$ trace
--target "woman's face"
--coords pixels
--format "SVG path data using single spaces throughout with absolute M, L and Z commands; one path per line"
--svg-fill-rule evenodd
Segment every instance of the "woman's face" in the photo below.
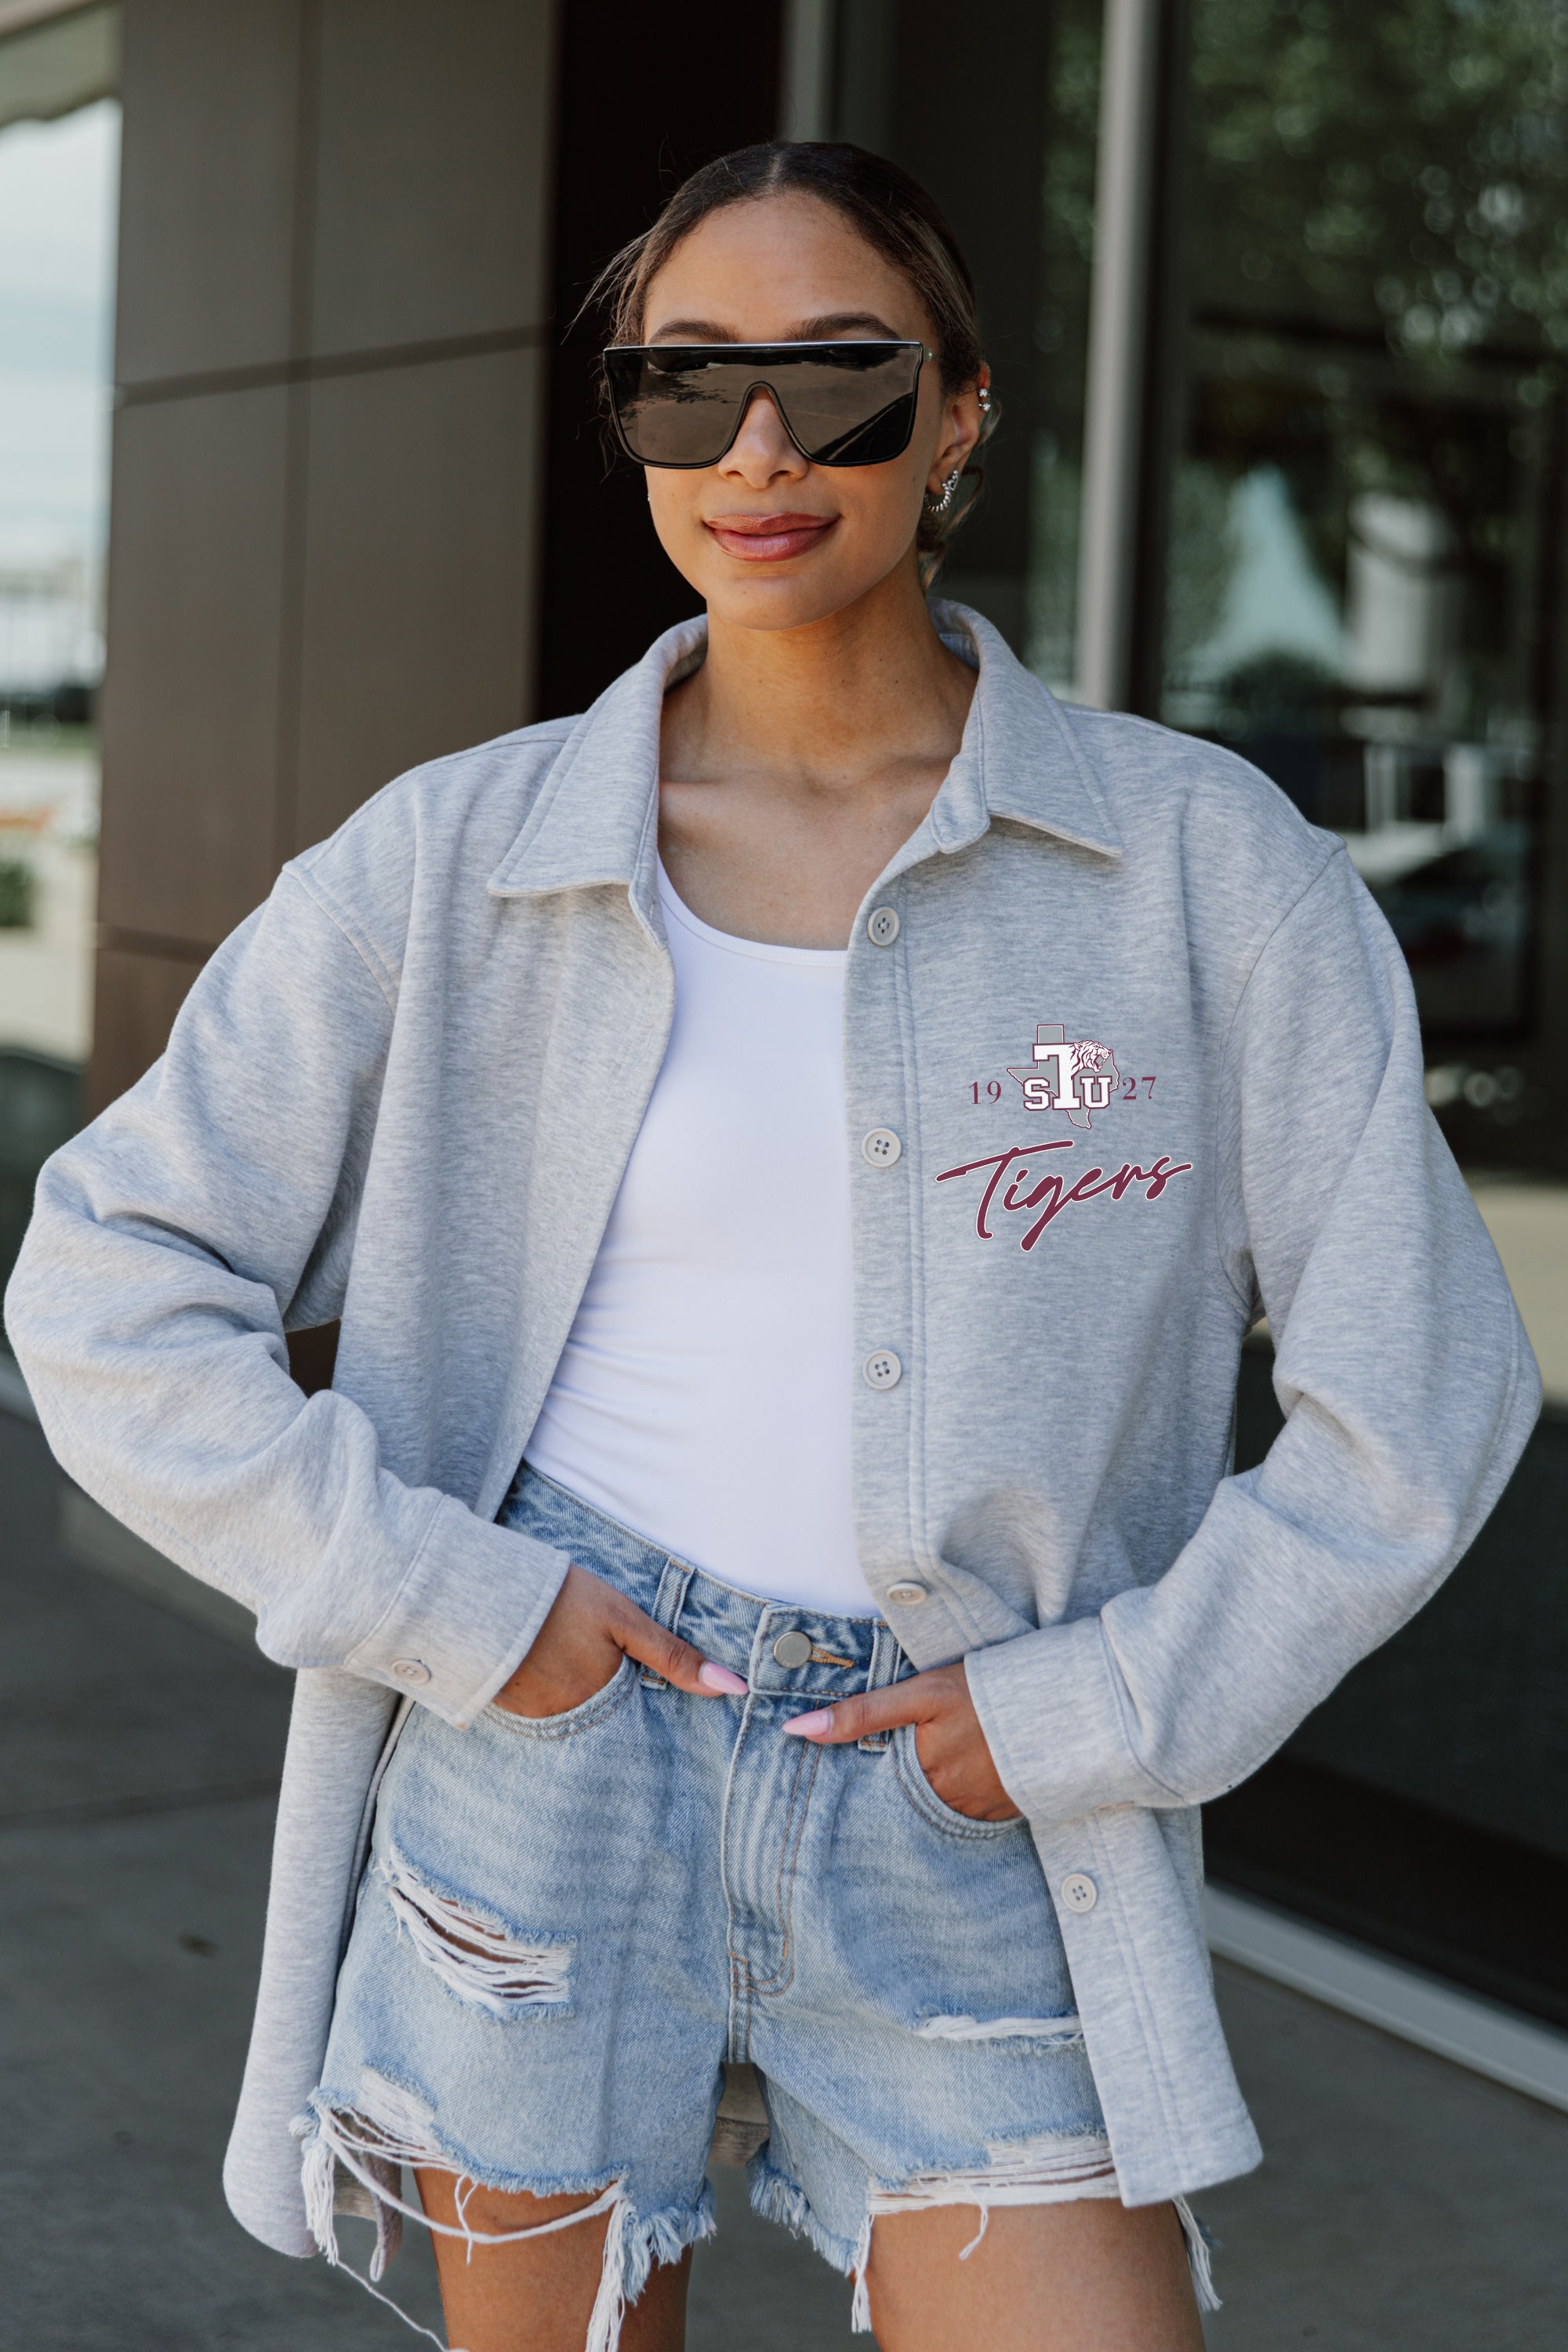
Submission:
M 909 447 L 895 461 L 857 467 L 817 467 L 795 448 L 767 394 L 754 394 L 730 451 L 713 467 L 691 470 L 649 467 L 645 474 L 654 524 L 664 549 L 717 619 L 747 628 L 800 627 L 846 609 L 902 565 L 915 569 L 914 541 L 923 495 L 937 492 L 974 446 L 982 417 L 975 386 L 945 395 L 935 362 L 922 366 L 916 423 Z M 684 239 L 648 286 L 642 336 L 647 343 L 889 339 L 933 342 L 933 328 L 910 284 L 835 208 L 809 195 L 793 193 L 736 203 L 710 215 Z

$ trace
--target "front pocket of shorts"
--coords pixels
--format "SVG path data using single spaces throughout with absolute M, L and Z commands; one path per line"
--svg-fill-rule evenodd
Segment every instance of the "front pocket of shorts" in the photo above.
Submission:
M 521 1716 L 492 1701 L 483 1711 L 481 1719 L 515 1737 L 542 1740 L 572 1738 L 595 1727 L 619 1709 L 634 1690 L 638 1668 L 631 1657 L 624 1656 L 615 1675 L 598 1691 L 574 1707 L 559 1714 L 537 1717 Z
M 914 1725 L 902 1725 L 894 1731 L 891 1748 L 892 1763 L 900 1787 L 916 1812 L 935 1830 L 951 1836 L 993 1839 L 1027 1828 L 1022 1818 L 1001 1822 L 981 1821 L 964 1814 L 945 1803 L 928 1780 L 919 1759 Z

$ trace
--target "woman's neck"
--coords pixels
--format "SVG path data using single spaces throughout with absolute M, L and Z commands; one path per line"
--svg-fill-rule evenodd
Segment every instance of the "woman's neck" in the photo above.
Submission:
M 843 948 L 863 896 L 896 852 L 920 827 L 961 744 L 974 674 L 942 645 L 933 627 L 911 566 L 846 612 L 804 628 L 770 632 L 711 621 L 706 663 L 665 698 L 659 845 L 679 895 L 706 922 L 744 937 L 794 946 Z
M 748 629 L 710 614 L 706 661 L 665 701 L 662 775 L 696 782 L 747 775 L 758 784 L 851 796 L 935 769 L 937 783 L 959 748 L 973 688 L 974 675 L 939 639 L 911 566 L 901 566 L 852 606 L 812 625 L 787 630 Z

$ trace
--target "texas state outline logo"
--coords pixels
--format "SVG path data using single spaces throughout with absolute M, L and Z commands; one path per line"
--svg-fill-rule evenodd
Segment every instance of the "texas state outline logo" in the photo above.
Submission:
M 1021 1084 L 1026 1109 L 1036 1112 L 1061 1110 L 1072 1125 L 1087 1131 L 1092 1125 L 1091 1113 L 1107 1109 L 1122 1084 L 1112 1047 L 1091 1038 L 1068 1040 L 1063 1023 L 1038 1023 L 1031 1063 L 1023 1066 L 1008 1066 L 1008 1074 Z
M 982 1243 L 997 1238 L 993 1214 L 1004 1216 L 1028 1254 L 1066 1209 L 1102 1199 L 1152 1203 L 1160 1200 L 1176 1179 L 1194 1172 L 1194 1164 L 1161 1151 L 1147 1166 L 1129 1158 L 1114 1170 L 1106 1163 L 1080 1167 L 1053 1155 L 1076 1153 L 1081 1148 L 1071 1137 L 1036 1131 L 1036 1140 L 985 1153 L 939 1171 L 934 1181 L 943 1185 L 970 1177 L 983 1180 L 975 1205 L 974 1234 Z M 1030 1064 L 1006 1066 L 1007 1074 L 1020 1085 L 1026 1111 L 1058 1111 L 1079 1131 L 1090 1130 L 1094 1114 L 1107 1111 L 1113 1103 L 1152 1103 L 1158 1075 L 1122 1076 L 1111 1045 L 1097 1039 L 1068 1037 L 1063 1023 L 1037 1023 Z M 1005 1094 L 1001 1080 L 994 1076 L 983 1082 L 989 1104 L 999 1107 Z M 983 1081 L 970 1082 L 971 1100 L 980 1107 Z M 1099 1140 L 1087 1150 L 1106 1150 Z

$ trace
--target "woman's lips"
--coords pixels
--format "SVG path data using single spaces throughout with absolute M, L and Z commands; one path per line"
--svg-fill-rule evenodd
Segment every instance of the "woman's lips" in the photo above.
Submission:
M 710 519 L 706 527 L 724 551 L 743 561 L 757 562 L 780 561 L 804 553 L 817 544 L 833 527 L 837 518 L 792 513 L 772 515 L 731 515 Z

